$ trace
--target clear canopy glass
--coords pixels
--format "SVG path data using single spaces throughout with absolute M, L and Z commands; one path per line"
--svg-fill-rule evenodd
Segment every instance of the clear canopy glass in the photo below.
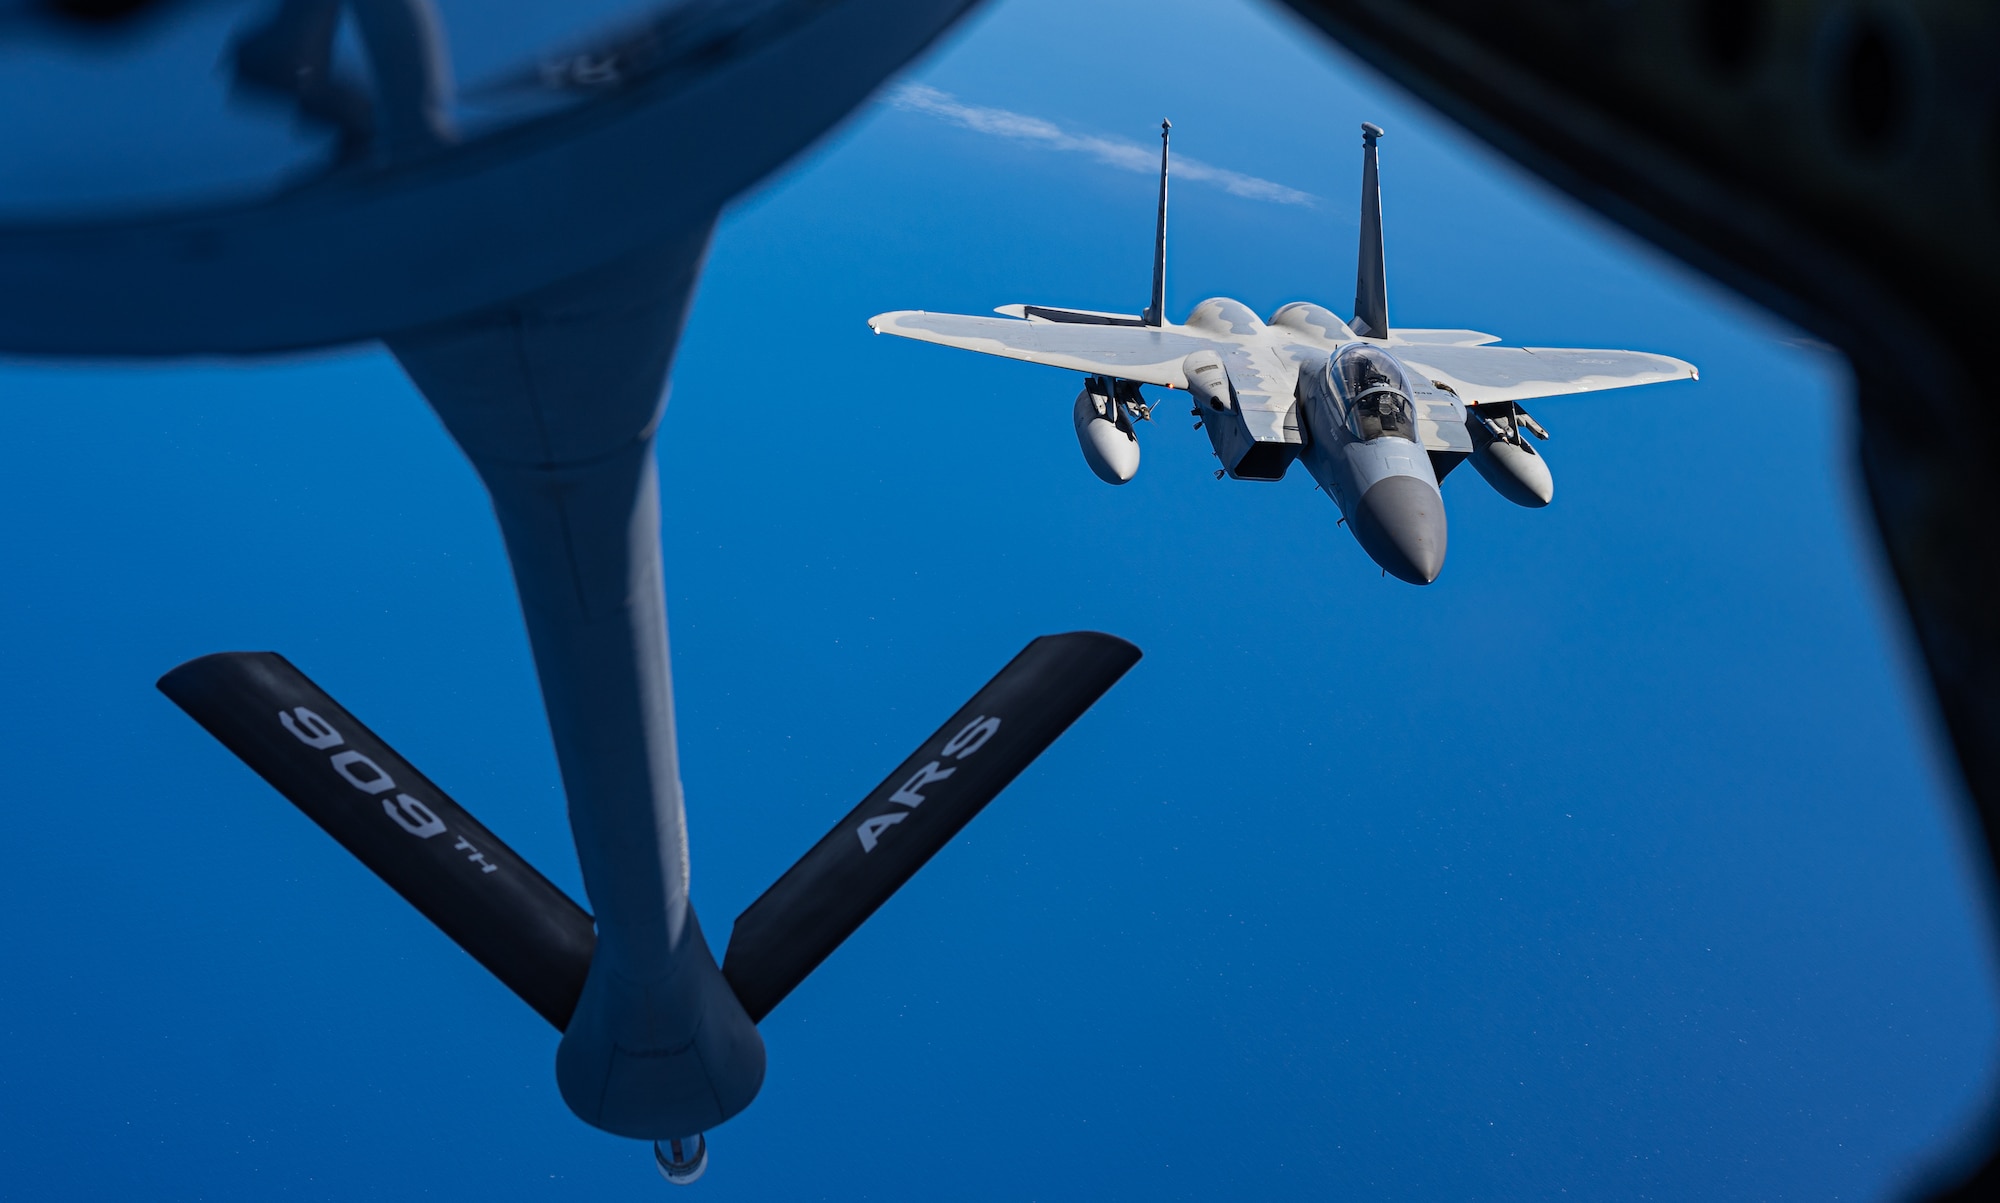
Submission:
M 1401 365 L 1382 348 L 1360 343 L 1341 350 L 1331 365 L 1332 376 L 1345 403 L 1349 425 L 1357 438 L 1367 441 L 1385 436 L 1416 440 L 1415 412 Z

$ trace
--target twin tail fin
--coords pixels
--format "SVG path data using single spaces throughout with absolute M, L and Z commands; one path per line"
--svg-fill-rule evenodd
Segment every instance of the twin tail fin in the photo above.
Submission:
M 1385 132 L 1378 126 L 1364 122 L 1362 126 L 1364 150 L 1362 198 L 1353 329 L 1365 337 L 1383 340 L 1391 334 L 1387 314 L 1386 282 L 1377 143 Z

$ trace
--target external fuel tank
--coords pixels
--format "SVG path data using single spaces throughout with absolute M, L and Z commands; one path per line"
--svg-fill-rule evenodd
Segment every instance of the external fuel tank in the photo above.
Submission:
M 1510 502 L 1527 508 L 1540 508 L 1549 505 L 1553 497 L 1553 479 L 1549 467 L 1522 432 L 1528 418 L 1510 405 L 1496 421 L 1479 415 L 1469 415 L 1466 426 L 1474 441 L 1473 466 L 1494 489 Z M 1505 437 L 1494 437 L 1495 428 Z
M 1092 377 L 1087 380 L 1073 407 L 1073 422 L 1081 450 L 1092 471 L 1107 484 L 1121 485 L 1133 479 L 1139 466 L 1140 450 L 1131 415 L 1116 398 L 1112 386 L 1102 378 Z

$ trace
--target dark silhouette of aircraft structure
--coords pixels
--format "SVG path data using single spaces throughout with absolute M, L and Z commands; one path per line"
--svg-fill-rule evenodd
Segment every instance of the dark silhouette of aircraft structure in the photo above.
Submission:
M 457 15 L 482 38 L 455 48 L 439 8 L 423 0 L 284 0 L 271 4 L 11 3 L 0 9 L 0 38 L 33 42 L 51 112 L 72 101 L 78 122 L 121 102 L 183 117 L 158 137 L 191 139 L 172 173 L 141 171 L 151 150 L 54 131 L 20 133 L 20 186 L 0 200 L 0 351 L 58 357 L 264 356 L 379 339 L 396 357 L 481 475 L 505 539 L 542 689 L 592 914 L 568 898 L 290 663 L 274 653 L 223 653 L 183 664 L 160 680 L 162 690 L 563 1032 L 555 1072 L 564 1101 L 589 1124 L 650 1142 L 669 1180 L 691 1182 L 706 1166 L 705 1132 L 747 1107 L 764 1081 L 760 1020 L 1139 658 L 1130 643 L 1087 631 L 1036 639 L 737 920 L 719 965 L 691 906 L 667 650 L 654 445 L 670 365 L 714 224 L 724 206 L 822 134 L 961 16 L 971 0 L 695 0 L 639 7 L 626 24 L 528 61 L 506 6 L 466 3 Z M 226 69 L 209 83 L 231 97 L 189 96 L 219 49 Z M 175 69 L 189 44 L 208 56 L 194 73 Z
M 1589 8 L 1564 0 L 1285 0 L 1353 54 L 1568 194 L 1839 349 L 1855 372 L 1854 456 L 1948 736 L 1983 832 L 1988 860 L 2000 874 L 2000 627 L 1992 601 L 2000 592 L 2000 452 L 1989 431 L 1997 403 L 1988 314 L 2000 308 L 2000 217 L 1991 61 L 2000 40 L 2000 6 L 1911 1 L 1644 0 Z M 1944 1169 L 1964 1181 L 1935 1195 L 1937 1201 L 2000 1198 L 2000 1122 L 1990 1119 L 1971 1166 Z

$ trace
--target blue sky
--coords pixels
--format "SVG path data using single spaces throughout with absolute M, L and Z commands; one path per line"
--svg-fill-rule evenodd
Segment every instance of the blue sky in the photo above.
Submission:
M 706 1199 L 1886 1198 L 1938 1163 L 1982 1110 L 1993 1084 L 1996 981 L 1980 868 L 1856 486 L 1837 359 L 1554 194 L 1269 8 L 1238 4 L 1003 0 L 963 28 L 909 77 L 958 104 L 1022 115 L 1058 132 L 1010 137 L 919 105 L 878 103 L 738 207 L 722 225 L 675 373 L 661 453 L 672 635 L 698 907 L 712 936 L 1031 636 L 1087 626 L 1128 636 L 1148 653 L 1135 672 L 765 1023 L 772 1072 L 757 1104 L 715 1134 Z M 392 362 L 369 350 L 259 366 L 0 367 L 0 419 L 15 453 L 0 480 L 5 741 L 12 786 L 1 850 L 1 1172 L 8 1197 L 189 1199 L 640 1198 L 664 1191 L 643 1152 L 574 1121 L 552 1085 L 553 1033 L 151 690 L 157 673 L 207 650 L 271 647 L 291 657 L 567 889 L 578 890 L 553 761 L 503 551 L 476 479 Z M 1068 428 L 1074 376 L 868 335 L 866 317 L 896 307 L 978 312 L 1015 300 L 1136 311 L 1146 290 L 1153 186 L 1106 142 L 1149 147 L 1167 115 L 1178 152 L 1215 170 L 1176 186 L 1168 310 L 1226 293 L 1265 313 L 1294 298 L 1350 309 L 1361 119 L 1381 123 L 1392 317 L 1403 325 L 1472 326 L 1527 345 L 1635 347 L 1697 362 L 1701 382 L 1541 403 L 1558 498 L 1547 511 L 1516 510 L 1466 471 L 1447 481 L 1451 558 L 1429 589 L 1382 579 L 1300 472 L 1276 486 L 1213 481 L 1206 442 L 1167 397 L 1132 485 L 1112 491 L 1088 473 Z

